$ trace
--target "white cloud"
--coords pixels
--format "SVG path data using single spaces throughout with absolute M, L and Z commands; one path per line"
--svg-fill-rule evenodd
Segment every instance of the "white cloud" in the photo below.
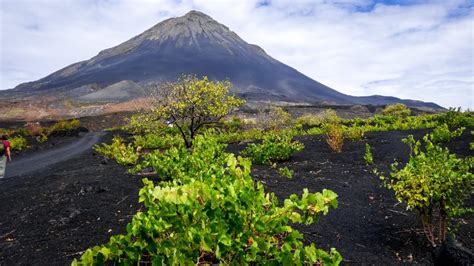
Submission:
M 272 56 L 320 82 L 342 92 L 355 95 L 378 94 L 436 102 L 444 106 L 459 106 L 474 109 L 474 9 L 470 1 L 401 1 L 399 5 L 388 5 L 370 0 L 341 0 L 337 1 L 285 0 L 262 1 L 222 0 L 89 0 L 82 1 L 63 0 L 2 0 L 0 4 L 1 30 L 0 41 L 0 89 L 15 87 L 19 83 L 38 79 L 72 63 L 90 58 L 102 50 L 116 45 L 142 32 L 165 18 L 182 15 L 191 9 L 201 10 L 229 27 L 247 41 L 261 46 Z

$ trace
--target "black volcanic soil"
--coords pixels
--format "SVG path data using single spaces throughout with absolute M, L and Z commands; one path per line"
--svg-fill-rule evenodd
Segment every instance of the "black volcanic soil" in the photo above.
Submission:
M 44 170 L 32 174 L 0 180 L 0 265 L 24 264 L 43 265 L 63 265 L 69 263 L 88 247 L 106 242 L 111 235 L 125 232 L 126 225 L 141 207 L 138 203 L 138 191 L 141 186 L 141 178 L 127 174 L 126 168 L 88 151 Z M 288 167 L 295 171 L 294 177 L 290 179 L 280 176 L 275 169 L 265 166 L 255 166 L 253 172 L 256 179 L 263 182 L 268 191 L 274 191 L 281 201 L 293 193 L 301 193 L 304 187 L 313 192 L 328 188 L 339 194 L 339 209 L 333 210 L 318 223 L 310 226 L 296 226 L 304 235 L 306 243 L 313 242 L 320 248 L 328 249 L 333 246 L 341 253 L 346 264 L 356 263 L 391 264 L 412 262 L 424 264 L 432 263 L 431 249 L 422 235 L 417 217 L 414 213 L 406 211 L 403 205 L 397 203 L 391 192 L 381 187 L 379 179 L 371 174 L 363 159 L 365 142 L 346 142 L 340 155 L 332 153 L 321 136 L 298 138 L 307 146 L 289 161 L 279 165 Z M 376 165 L 379 169 L 386 170 L 386 166 L 395 159 L 405 162 L 409 150 L 399 139 L 413 133 L 419 139 L 427 130 L 368 133 L 365 140 L 371 145 Z M 473 251 L 474 246 L 474 220 L 472 216 L 464 219 L 458 234 L 458 241 Z M 464 135 L 447 145 L 451 150 L 463 156 L 471 154 L 468 143 L 472 140 L 467 131 Z M 234 153 L 245 146 L 235 144 L 227 148 Z M 109 133 L 100 140 L 109 142 L 114 133 Z

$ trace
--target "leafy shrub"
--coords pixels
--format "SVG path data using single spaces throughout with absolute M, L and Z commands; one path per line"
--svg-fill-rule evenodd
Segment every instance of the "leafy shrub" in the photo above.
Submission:
M 27 148 L 28 146 L 27 140 L 21 136 L 14 136 L 16 137 L 9 138 L 10 146 L 11 144 L 11 149 L 17 151 L 21 151 Z
M 154 112 L 142 112 L 144 113 L 135 114 L 129 118 L 125 127 L 126 130 L 133 134 L 155 134 L 165 128 L 166 126 Z
M 325 133 L 325 130 L 322 128 L 318 127 L 314 127 L 312 128 L 311 128 L 307 130 L 306 129 L 306 134 L 309 135 L 320 135 Z
M 320 125 L 324 127 L 330 124 L 338 124 L 343 120 L 337 115 L 336 111 L 335 111 L 331 109 L 325 109 L 324 111 L 318 114 L 318 118 L 320 121 Z
M 371 151 L 371 147 L 367 142 L 365 145 L 365 150 L 364 159 L 367 165 L 369 165 L 373 164 L 373 157 Z
M 193 147 L 189 150 L 183 147 L 183 145 L 178 146 L 174 146 L 163 152 L 157 150 L 151 153 L 144 155 L 142 162 L 136 165 L 130 172 L 135 173 L 139 172 L 144 169 L 150 167 L 164 180 L 173 179 L 180 179 L 183 172 L 188 173 L 192 173 L 196 175 L 202 175 L 203 172 L 212 171 L 209 166 L 213 165 L 206 162 L 207 161 L 221 161 L 223 160 L 225 144 L 219 142 L 218 138 L 208 134 L 204 134 L 203 136 L 198 136 Z
M 326 141 L 332 151 L 338 153 L 342 152 L 342 150 L 344 139 L 344 134 L 343 130 L 341 126 L 337 124 L 329 124 L 331 125 L 327 126 Z
M 119 136 L 115 136 L 112 141 L 112 144 L 106 144 L 104 143 L 100 145 L 94 145 L 94 150 L 99 153 L 107 157 L 115 159 L 117 163 L 124 165 L 132 165 L 136 163 L 139 157 L 138 152 L 136 152 L 134 147 L 130 144 L 126 145 L 123 139 Z
M 460 127 L 473 126 L 474 124 L 474 118 L 470 112 L 461 112 L 459 107 L 457 110 L 454 108 L 449 108 L 448 112 L 445 113 L 438 116 L 438 119 L 440 124 L 446 124 L 451 128 L 456 128 Z
M 182 144 L 182 141 L 179 136 L 166 134 L 161 135 L 150 133 L 143 136 L 139 135 L 135 135 L 134 138 L 134 143 L 135 147 L 138 147 L 148 149 L 165 149 L 169 148 L 173 146 L 178 146 Z
M 233 118 L 225 121 L 224 120 L 224 125 L 227 131 L 234 132 L 235 132 L 242 128 L 243 122 L 241 118 L 237 117 L 231 117 Z
M 292 141 L 292 135 L 286 134 L 270 133 L 263 138 L 262 143 L 258 144 L 252 143 L 247 146 L 242 152 L 242 155 L 246 156 L 251 158 L 252 162 L 256 164 L 266 164 L 270 165 L 275 162 L 287 160 L 296 152 L 298 152 L 304 149 L 304 145 L 297 141 Z
M 127 265 L 144 264 L 164 265 L 219 264 L 243 265 L 254 264 L 311 264 L 338 265 L 342 259 L 339 253 L 333 248 L 330 253 L 317 249 L 314 245 L 304 246 L 302 242 L 302 234 L 290 226 L 290 222 L 297 224 L 311 224 L 319 220 L 320 216 L 328 213 L 329 209 L 337 207 L 337 195 L 329 190 L 324 190 L 320 193 L 311 193 L 305 188 L 301 197 L 292 194 L 280 208 L 274 193 L 265 193 L 262 184 L 254 181 L 250 175 L 250 161 L 240 158 L 236 159 L 233 154 L 225 154 L 217 141 L 199 136 L 195 139 L 191 154 L 185 147 L 178 149 L 174 147 L 166 151 L 178 165 L 165 165 L 170 162 L 169 156 L 159 157 L 157 165 L 165 167 L 170 171 L 163 171 L 172 180 L 160 182 L 160 186 L 155 186 L 152 181 L 144 179 L 144 186 L 139 193 L 139 201 L 143 203 L 146 211 L 137 213 L 127 227 L 127 234 L 112 236 L 107 244 L 89 249 L 81 256 L 80 261 L 75 260 L 72 265 L 93 265 L 108 262 Z
M 465 129 L 464 127 L 459 128 L 451 132 L 447 124 L 442 124 L 434 129 L 430 136 L 431 141 L 436 142 L 445 142 L 449 141 L 453 138 L 460 137 Z
M 286 127 L 290 124 L 291 120 L 291 115 L 282 108 L 280 107 L 275 107 L 273 106 L 269 109 L 264 111 L 260 111 L 257 117 L 258 125 L 264 129 L 268 129 L 272 130 L 279 129 Z
M 293 172 L 294 174 L 293 170 L 292 170 L 285 166 L 286 167 L 282 167 L 278 169 L 279 174 L 290 179 L 293 177 Z
M 48 135 L 43 133 L 41 134 L 35 138 L 37 142 L 42 143 L 46 142 L 48 139 Z
M 398 104 L 389 105 L 384 108 L 382 112 L 383 115 L 405 118 L 411 115 L 411 110 L 405 105 L 400 103 L 396 103 Z
M 308 113 L 306 113 L 296 119 L 296 124 L 299 125 L 311 127 L 318 126 L 322 125 L 321 124 L 321 119 L 315 115 Z
M 344 138 L 346 138 L 351 141 L 359 141 L 363 138 L 365 133 L 363 128 L 361 127 L 349 127 L 344 129 Z
M 68 131 L 79 127 L 80 125 L 80 121 L 77 119 L 73 119 L 69 121 L 67 120 L 62 120 L 57 122 L 52 126 L 49 129 L 49 133 L 55 132 L 59 132 Z
M 473 211 L 472 209 L 464 207 L 464 202 L 471 197 L 474 181 L 474 175 L 471 171 L 474 166 L 474 161 L 472 157 L 461 159 L 457 158 L 455 154 L 451 154 L 447 148 L 443 148 L 432 143 L 427 134 L 423 139 L 426 152 L 421 150 L 421 141 L 416 141 L 411 135 L 403 140 L 410 148 L 412 152 L 408 162 L 403 168 L 399 169 L 397 163 L 392 164 L 390 177 L 380 177 L 384 182 L 385 186 L 394 191 L 396 197 L 399 201 L 407 204 L 407 209 L 412 209 L 417 210 L 420 215 L 425 235 L 431 244 L 435 247 L 445 239 L 447 230 L 452 229 L 453 218 Z

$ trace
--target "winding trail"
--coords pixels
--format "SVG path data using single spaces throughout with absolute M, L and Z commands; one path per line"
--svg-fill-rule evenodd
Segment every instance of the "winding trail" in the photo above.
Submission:
M 7 163 L 5 178 L 21 175 L 37 171 L 57 163 L 64 161 L 90 149 L 95 144 L 99 141 L 100 138 L 106 134 L 106 132 L 91 132 L 86 134 L 79 140 L 65 145 L 35 154 Z

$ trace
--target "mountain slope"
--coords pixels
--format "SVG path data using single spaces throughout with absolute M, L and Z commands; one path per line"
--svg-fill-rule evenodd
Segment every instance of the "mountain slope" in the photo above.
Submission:
M 117 46 L 103 51 L 89 60 L 73 64 L 37 81 L 20 84 L 14 91 L 33 91 L 37 94 L 46 94 L 61 91 L 67 94 L 72 89 L 91 84 L 96 84 L 102 88 L 127 80 L 132 81 L 140 86 L 145 86 L 151 82 L 162 82 L 175 81 L 179 75 L 186 74 L 206 75 L 215 80 L 229 79 L 234 85 L 233 93 L 251 100 L 267 100 L 298 101 L 314 103 L 347 104 L 383 104 L 403 101 L 396 98 L 372 97 L 354 97 L 340 93 L 300 73 L 296 70 L 272 58 L 262 48 L 247 43 L 226 27 L 201 12 L 191 11 L 184 16 L 163 21 L 139 35 Z M 404 101 L 411 106 L 440 107 L 434 104 L 411 101 Z

